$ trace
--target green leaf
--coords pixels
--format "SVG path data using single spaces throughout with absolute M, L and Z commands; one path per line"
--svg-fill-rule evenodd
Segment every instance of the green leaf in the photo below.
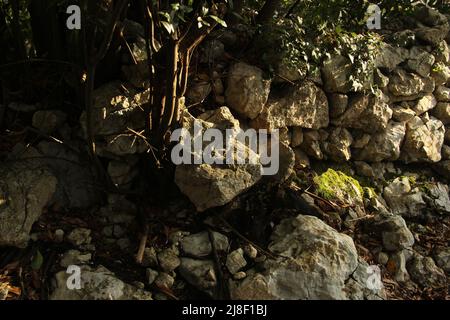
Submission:
M 218 17 L 213 15 L 210 16 L 210 17 L 222 26 L 226 28 L 227 26 L 226 22 Z
M 37 250 L 32 260 L 31 264 L 31 268 L 34 270 L 39 270 L 42 266 L 44 260 L 42 255 L 39 250 Z

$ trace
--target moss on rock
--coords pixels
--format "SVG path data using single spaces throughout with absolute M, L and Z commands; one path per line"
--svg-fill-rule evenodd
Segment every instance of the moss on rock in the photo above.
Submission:
M 347 175 L 340 171 L 336 171 L 332 169 L 328 169 L 327 171 L 316 177 L 314 179 L 318 193 L 327 200 L 341 200 L 341 201 L 351 205 L 362 205 L 363 203 L 364 190 L 363 189 L 357 180 Z

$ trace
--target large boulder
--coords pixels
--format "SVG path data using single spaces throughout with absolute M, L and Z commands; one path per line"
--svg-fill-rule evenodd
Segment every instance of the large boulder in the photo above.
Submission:
M 271 129 L 282 128 L 288 126 L 294 126 L 306 128 L 316 129 L 328 126 L 329 122 L 328 100 L 324 92 L 312 82 L 305 82 L 301 85 L 289 88 L 279 96 L 271 96 L 268 101 L 261 114 L 251 122 L 252 127 L 260 129 L 262 128 Z
M 275 228 L 269 248 L 273 253 L 281 256 L 275 260 L 269 259 L 263 264 L 262 271 L 250 270 L 248 276 L 241 282 L 232 282 L 230 288 L 232 299 L 288 299 L 292 300 L 311 299 L 350 299 L 347 283 L 359 266 L 357 252 L 352 239 L 345 234 L 341 234 L 317 218 L 312 216 L 300 215 L 294 218 L 285 219 Z
M 80 267 L 80 289 L 69 288 L 68 283 L 72 283 L 73 278 L 76 274 L 71 274 L 64 271 L 58 272 L 55 276 L 55 287 L 50 296 L 50 300 L 151 300 L 151 293 L 125 283 L 119 279 L 109 270 L 102 266 L 94 268 L 84 265 Z
M 354 158 L 358 160 L 362 160 L 372 162 L 378 162 L 386 160 L 393 161 L 399 159 L 401 145 L 405 136 L 406 131 L 406 127 L 404 123 L 390 121 L 385 130 L 374 134 L 370 137 L 370 141 L 361 149 L 355 149 Z
M 251 187 L 261 178 L 262 170 L 259 155 L 242 142 L 236 138 L 239 131 L 239 121 L 233 118 L 228 108 L 224 107 L 206 115 L 201 115 L 197 120 L 186 112 L 183 125 L 189 136 L 181 139 L 179 145 L 183 147 L 183 159 L 187 156 L 189 161 L 177 165 L 175 172 L 175 182 L 182 192 L 187 196 L 200 212 L 210 208 L 226 204 L 239 194 Z M 192 150 L 191 146 L 195 146 L 197 141 L 202 136 L 206 129 L 216 129 L 221 133 L 223 138 L 234 143 L 234 146 L 243 152 L 231 152 L 234 157 L 234 161 L 228 162 L 228 151 L 231 146 L 225 146 L 225 141 L 221 142 L 222 146 L 210 151 L 217 156 L 212 163 L 205 163 L 204 154 L 210 145 L 209 141 L 200 141 L 201 150 Z M 214 162 L 219 158 L 223 159 L 223 163 Z M 238 163 L 237 160 L 245 160 L 246 162 Z M 198 125 L 198 132 L 194 131 Z M 192 156 L 196 159 L 192 162 Z M 201 120 L 202 117 L 208 120 Z M 208 121 L 216 121 L 214 123 Z
M 57 179 L 50 172 L 47 167 L 36 161 L 28 160 L 30 161 L 19 161 L 12 165 L 0 164 L 0 246 L 13 246 L 24 248 L 27 246 L 31 229 L 34 223 L 38 220 L 42 213 L 43 209 L 51 199 L 56 189 Z
M 231 66 L 229 70 L 227 84 L 227 88 L 225 92 L 226 101 L 228 106 L 242 115 L 251 119 L 256 118 L 263 108 L 268 98 L 270 90 L 270 81 L 263 78 L 263 71 L 256 67 L 240 62 Z
M 407 123 L 407 129 L 404 143 L 402 148 L 401 159 L 407 163 L 414 162 L 437 162 L 441 160 L 441 150 L 444 140 L 445 128 L 442 122 L 432 117 L 429 118 L 425 117 L 420 118 L 416 116 Z

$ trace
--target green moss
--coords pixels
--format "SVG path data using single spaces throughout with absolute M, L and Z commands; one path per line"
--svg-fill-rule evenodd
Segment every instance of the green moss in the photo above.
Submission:
M 373 199 L 377 197 L 377 194 L 374 188 L 370 187 L 365 187 L 363 188 L 364 192 L 364 197 L 368 199 Z
M 328 200 L 339 199 L 349 203 L 361 203 L 363 199 L 364 191 L 363 189 L 357 180 L 347 175 L 340 171 L 336 171 L 332 169 L 328 169 L 327 171 L 313 179 L 316 185 L 317 191 L 321 196 Z

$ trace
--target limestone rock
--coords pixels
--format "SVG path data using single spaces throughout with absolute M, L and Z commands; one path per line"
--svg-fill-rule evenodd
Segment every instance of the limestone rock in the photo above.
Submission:
M 251 119 L 256 118 L 260 112 L 261 113 L 269 95 L 270 87 L 270 81 L 264 79 L 262 70 L 256 67 L 241 62 L 235 64 L 230 68 L 228 76 L 227 88 L 225 93 L 226 101 L 229 107 L 235 110 L 239 113 Z
M 12 165 L 0 165 L 0 246 L 14 246 L 24 248 L 28 245 L 29 234 L 33 225 L 39 218 L 42 213 L 43 209 L 50 201 L 56 189 L 57 180 L 46 167 L 33 161 L 27 162 L 18 162 Z
M 393 161 L 398 159 L 400 155 L 400 148 L 406 133 L 406 129 L 405 124 L 392 121 L 387 124 L 387 128 L 383 131 L 372 135 L 369 142 L 361 149 L 357 149 L 355 152 L 354 158 L 358 160 L 363 160 L 371 162 L 377 162 L 385 160 Z
M 208 232 L 204 231 L 204 232 L 193 234 L 185 237 L 180 241 L 181 247 L 184 253 L 190 256 L 201 258 L 209 255 L 212 249 L 210 241 Z M 213 232 L 216 250 L 219 251 L 226 251 L 229 245 L 227 237 L 217 232 Z
M 442 122 L 432 117 L 428 119 L 426 117 L 418 118 L 420 117 L 415 117 L 407 123 L 407 128 L 405 140 L 402 149 L 401 159 L 407 163 L 412 162 L 436 162 L 441 160 L 441 150 L 444 140 L 445 129 Z
M 432 111 L 432 115 L 438 119 L 445 125 L 450 124 L 450 103 L 443 102 L 439 102 L 436 107 Z
M 68 279 L 71 275 L 63 271 L 60 272 L 55 275 L 55 288 L 51 294 L 50 299 L 53 300 L 151 300 L 151 293 L 125 283 L 119 279 L 109 270 L 102 266 L 96 268 L 92 268 L 88 266 L 81 266 L 80 274 L 81 278 L 81 289 L 79 290 L 69 289 L 67 285 Z
M 419 216 L 421 212 L 426 206 L 422 193 L 418 188 L 413 188 L 410 183 L 408 177 L 400 177 L 393 180 L 389 185 L 384 188 L 383 194 L 384 198 L 389 206 L 391 210 L 394 214 L 410 216 Z
M 252 127 L 259 129 L 263 128 L 268 129 L 282 128 L 288 126 L 295 126 L 316 129 L 328 126 L 329 121 L 328 106 L 328 101 L 324 92 L 311 82 L 306 82 L 298 86 L 289 88 L 285 91 L 281 97 L 271 96 L 268 101 L 261 114 L 251 122 Z

